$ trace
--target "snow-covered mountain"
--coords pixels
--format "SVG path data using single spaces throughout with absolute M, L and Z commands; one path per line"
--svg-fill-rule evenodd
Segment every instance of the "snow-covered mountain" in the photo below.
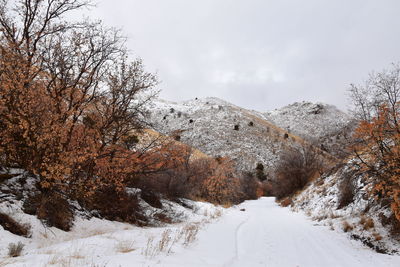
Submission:
M 289 134 L 264 119 L 262 114 L 241 108 L 232 104 L 217 98 L 204 98 L 191 100 L 179 103 L 171 102 L 159 99 L 155 101 L 150 109 L 150 114 L 149 119 L 155 130 L 167 135 L 173 136 L 181 141 L 194 147 L 211 156 L 227 156 L 236 161 L 239 169 L 249 171 L 254 170 L 257 163 L 261 163 L 267 166 L 272 166 L 277 159 L 279 152 L 286 146 L 290 145 L 299 141 L 297 137 Z
M 312 143 L 317 145 L 324 150 L 337 156 L 339 152 L 343 152 L 343 147 L 352 131 L 355 124 L 351 116 L 331 105 L 321 103 L 301 102 L 297 102 L 273 111 L 263 113 L 266 119 L 272 123 Z
M 149 119 L 155 130 L 167 135 L 173 136 L 182 142 L 190 145 L 211 156 L 227 156 L 236 161 L 239 169 L 249 171 L 253 170 L 258 162 L 267 167 L 272 167 L 279 157 L 279 153 L 287 147 L 303 142 L 296 134 L 300 135 L 309 140 L 309 136 L 325 137 L 330 136 L 337 136 L 336 132 L 349 124 L 350 118 L 344 113 L 331 106 L 320 104 L 313 105 L 309 103 L 310 107 L 302 108 L 296 104 L 286 107 L 280 111 L 265 113 L 249 110 L 239 107 L 220 99 L 211 98 L 196 99 L 178 103 L 159 99 L 155 100 L 150 110 Z M 312 114 L 308 114 L 316 107 L 321 107 Z M 330 116 L 330 112 L 336 113 Z

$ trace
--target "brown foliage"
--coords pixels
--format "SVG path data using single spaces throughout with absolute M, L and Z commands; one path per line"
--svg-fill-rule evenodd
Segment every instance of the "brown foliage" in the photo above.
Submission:
M 146 114 L 144 107 L 155 94 L 143 95 L 157 85 L 157 78 L 152 74 L 146 72 L 140 59 L 128 63 L 128 53 L 123 44 L 124 39 L 116 30 L 104 28 L 100 23 L 83 22 L 71 23 L 64 20 L 68 13 L 87 5 L 89 1 L 83 0 L 28 1 L 18 0 L 11 3 L 0 1 L 0 153 L 1 164 L 20 167 L 36 175 L 40 179 L 39 188 L 41 193 L 33 204 L 26 204 L 26 209 L 44 219 L 48 224 L 69 230 L 72 214 L 65 199 L 72 198 L 79 200 L 85 207 L 98 210 L 100 214 L 106 218 L 136 222 L 137 200 L 125 192 L 126 186 L 137 185 L 144 190 L 165 193 L 173 197 L 189 196 L 201 198 L 217 203 L 230 203 L 238 199 L 239 183 L 233 171 L 232 163 L 227 159 L 191 159 L 190 149 L 175 142 L 151 142 L 148 146 L 140 147 L 137 136 L 146 125 L 143 120 Z M 154 206 L 158 204 L 149 198 Z
M 53 227 L 52 226 L 56 227 L 65 231 L 69 231 L 72 226 L 73 222 L 73 212 L 70 205 L 64 196 L 54 192 L 49 193 L 41 194 L 36 197 L 36 208 L 35 213 L 39 219 L 43 220 L 47 226 Z
M 364 230 L 369 230 L 375 226 L 374 222 L 372 218 L 367 218 L 363 216 L 362 216 L 360 220 L 360 224 L 363 226 Z
M 262 184 L 262 193 L 258 196 L 263 196 L 261 195 L 268 196 L 273 196 L 274 185 L 272 181 L 264 181 Z
M 39 219 L 43 220 L 46 225 L 51 227 L 53 226 L 66 231 L 70 230 L 73 220 L 73 212 L 71 207 L 68 201 L 64 196 L 59 193 L 55 192 L 47 192 L 45 193 L 39 193 L 32 195 L 26 199 L 23 204 L 23 209 L 25 213 L 33 215 L 37 215 Z
M 280 199 L 291 195 L 305 186 L 310 180 L 315 175 L 321 170 L 322 166 L 321 158 L 316 149 L 310 145 L 304 145 L 299 148 L 292 148 L 281 155 L 275 171 L 275 178 L 273 184 L 273 192 L 277 199 Z
M 30 229 L 26 225 L 22 225 L 16 221 L 8 215 L 0 212 L 0 224 L 5 230 L 10 232 L 16 235 L 27 237 L 31 236 L 30 235 Z
M 207 178 L 203 182 L 202 187 L 202 194 L 203 198 L 209 201 L 214 203 L 221 204 L 230 205 L 237 202 L 239 198 L 240 187 L 239 180 L 235 176 L 234 167 L 232 161 L 227 158 L 216 158 L 218 159 L 208 161 L 208 169 L 210 172 Z
M 139 201 L 136 195 L 129 194 L 124 191 L 120 191 L 114 186 L 106 186 L 97 189 L 88 199 L 82 200 L 89 209 L 97 211 L 100 216 L 106 219 L 132 223 L 139 225 L 146 225 L 146 219 L 140 212 L 139 205 Z
M 161 149 L 163 154 L 153 153 L 149 154 L 146 162 L 158 162 L 162 163 L 162 167 L 158 166 L 153 171 L 150 169 L 138 174 L 133 180 L 128 183 L 131 186 L 140 188 L 144 191 L 150 191 L 162 194 L 173 199 L 182 197 L 186 198 L 199 200 L 200 199 L 218 204 L 229 204 L 238 202 L 243 198 L 238 177 L 234 171 L 233 162 L 226 158 L 194 158 L 192 149 L 188 146 L 175 143 L 172 143 L 167 146 L 165 144 Z M 158 156 L 163 155 L 161 159 Z
M 356 113 L 359 119 L 359 125 L 355 132 L 353 143 L 351 147 L 358 160 L 353 162 L 360 173 L 368 173 L 373 186 L 371 192 L 377 200 L 389 200 L 391 209 L 399 222 L 400 220 L 400 99 L 400 66 L 394 65 L 393 69 L 372 75 L 366 86 L 352 86 L 351 91 Z
M 285 198 L 280 201 L 280 205 L 283 207 L 287 207 L 291 205 L 292 203 L 292 202 L 291 198 L 287 197 Z
M 261 182 L 257 181 L 257 178 L 251 173 L 244 173 L 241 178 L 240 181 L 240 187 L 243 194 L 243 200 L 252 199 L 257 199 L 264 194 Z
M 69 23 L 63 19 L 69 12 L 85 6 L 89 1 L 70 1 L 65 0 L 47 1 L 27 1 L 19 0 L 12 3 L 3 0 L 0 4 L 0 146 L 1 161 L 3 165 L 20 167 L 40 177 L 40 190 L 47 196 L 39 200 L 43 201 L 35 212 L 50 223 L 67 230 L 69 223 L 62 218 L 52 219 L 50 200 L 62 201 L 52 192 L 60 192 L 71 197 L 88 197 L 96 192 L 97 188 L 113 185 L 122 192 L 126 180 L 136 172 L 140 172 L 148 166 L 143 152 L 134 148 L 137 142 L 129 137 L 132 132 L 141 130 L 143 126 L 144 106 L 154 94 L 138 99 L 138 94 L 154 87 L 157 82 L 154 75 L 145 72 L 141 60 L 127 62 L 127 52 L 123 45 L 123 39 L 117 31 L 104 28 L 100 23 Z
M 354 228 L 354 226 L 353 226 L 349 223 L 347 221 L 343 221 L 342 224 L 342 228 L 344 232 L 349 232 L 353 230 Z

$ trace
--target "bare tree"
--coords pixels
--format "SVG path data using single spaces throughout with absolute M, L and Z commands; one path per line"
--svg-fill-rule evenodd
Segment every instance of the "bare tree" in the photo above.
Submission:
M 321 170 L 323 165 L 322 158 L 316 148 L 308 144 L 303 144 L 302 146 L 290 148 L 281 154 L 277 165 L 275 171 L 273 185 L 273 194 L 279 199 L 290 195 L 303 188 L 310 180 L 316 174 Z

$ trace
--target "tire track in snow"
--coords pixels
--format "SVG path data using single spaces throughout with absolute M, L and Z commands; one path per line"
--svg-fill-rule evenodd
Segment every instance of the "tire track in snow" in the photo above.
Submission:
M 235 230 L 235 253 L 234 257 L 231 258 L 228 262 L 223 265 L 223 267 L 228 267 L 232 266 L 232 265 L 235 261 L 239 260 L 239 232 L 245 223 L 246 224 L 250 219 L 250 217 L 248 217 L 238 225 Z

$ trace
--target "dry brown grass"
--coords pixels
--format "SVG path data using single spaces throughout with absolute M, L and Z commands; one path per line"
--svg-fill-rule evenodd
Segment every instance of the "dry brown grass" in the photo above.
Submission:
M 56 254 L 57 255 L 53 255 L 47 263 L 47 265 L 54 265 L 58 264 L 62 261 L 62 257 L 61 256 Z
M 361 215 L 360 222 L 361 226 L 362 224 L 363 229 L 367 231 L 375 227 L 373 219 L 368 217 L 362 216 Z
M 186 246 L 193 242 L 196 238 L 199 231 L 200 226 L 199 223 L 193 223 L 185 226 L 183 229 L 184 245 L 186 245 Z
M 340 215 L 336 214 L 333 212 L 332 211 L 329 215 L 329 218 L 334 219 L 336 219 L 340 217 Z
M 11 257 L 19 257 L 22 253 L 23 249 L 25 245 L 21 242 L 17 242 L 19 243 L 10 243 L 8 247 L 8 256 Z
M 167 229 L 162 233 L 161 238 L 158 243 L 158 250 L 161 252 L 165 252 L 169 246 L 170 242 L 173 240 L 171 236 L 172 231 L 169 229 Z
M 320 221 L 324 220 L 328 218 L 328 215 L 326 214 L 321 214 L 323 215 L 319 215 L 312 217 L 312 219 L 319 222 Z
M 349 232 L 353 230 L 354 228 L 353 226 L 346 221 L 343 221 L 342 226 L 343 231 L 345 232 Z
M 190 223 L 186 225 L 180 229 L 177 229 L 174 233 L 171 229 L 167 229 L 162 232 L 159 240 L 155 242 L 155 239 L 152 235 L 148 238 L 146 246 L 142 250 L 142 255 L 148 258 L 152 258 L 161 253 L 165 253 L 167 254 L 171 253 L 172 249 L 177 243 L 181 241 L 184 246 L 188 246 L 191 243 L 195 241 L 201 225 L 205 221 L 197 223 Z
M 382 236 L 378 233 L 375 232 L 372 234 L 375 240 L 378 241 L 382 240 Z
M 292 203 L 292 199 L 288 197 L 280 201 L 280 205 L 283 207 L 287 207 L 291 205 Z
M 82 248 L 75 248 L 69 256 L 70 258 L 74 259 L 78 259 L 78 260 L 86 258 L 85 257 L 85 256 L 82 251 Z
M 116 244 L 115 248 L 117 252 L 122 253 L 129 253 L 136 250 L 136 248 L 134 246 L 134 241 L 131 241 L 128 240 L 124 241 L 120 241 Z
M 143 248 L 142 253 L 145 257 L 151 258 L 155 256 L 157 252 L 156 249 L 156 248 L 153 243 L 154 242 L 154 238 L 153 236 L 149 236 L 146 245 L 147 246 Z
M 64 267 L 73 267 L 77 266 L 76 262 L 75 264 L 73 258 L 68 257 L 64 257 L 61 255 L 56 254 L 51 257 L 47 263 L 46 266 L 52 265 Z
M 212 219 L 216 219 L 222 216 L 222 214 L 223 214 L 221 209 L 217 209 L 212 213 L 211 213 L 209 217 Z

